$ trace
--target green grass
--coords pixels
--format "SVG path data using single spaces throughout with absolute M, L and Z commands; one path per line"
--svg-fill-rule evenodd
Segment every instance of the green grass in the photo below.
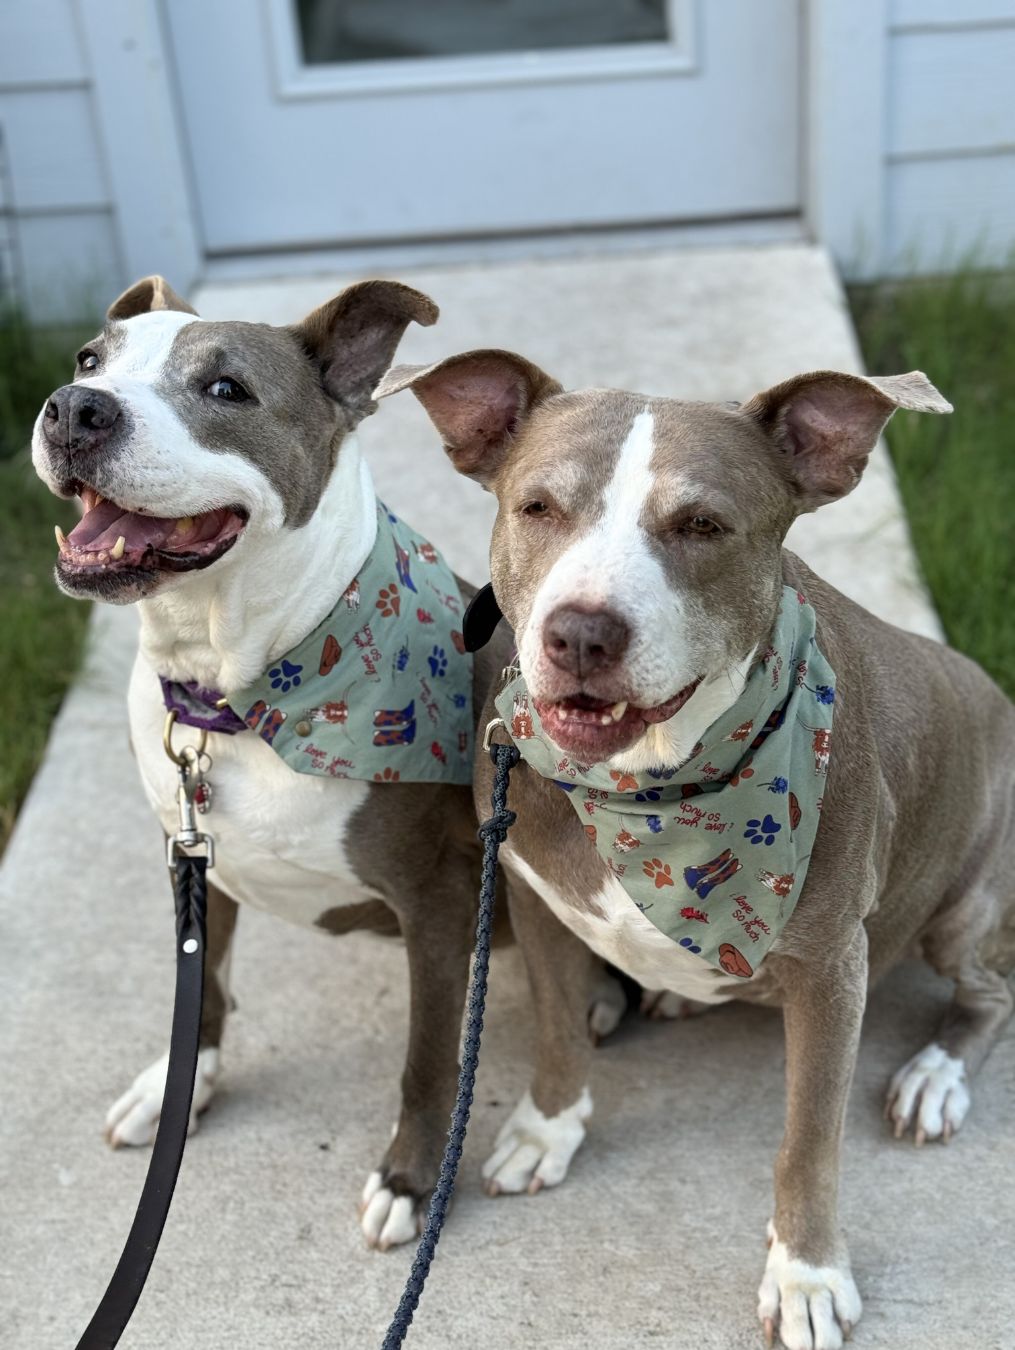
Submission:
M 71 378 L 72 355 L 86 335 L 76 332 L 33 332 L 15 314 L 0 315 L 0 623 L 0 724 L 4 729 L 3 751 L 0 755 L 0 853 L 6 843 L 16 815 L 43 752 L 51 721 L 80 662 L 89 607 L 61 595 L 51 578 L 55 557 L 54 524 L 70 529 L 77 516 L 72 506 L 53 497 L 34 474 L 27 449 L 34 420 L 48 393 Z
M 963 272 L 951 278 L 853 289 L 851 300 L 868 371 L 886 375 L 921 368 L 956 408 L 947 418 L 898 412 L 887 434 L 919 561 L 950 642 L 982 664 L 1008 693 L 1015 698 L 1015 270 L 1000 274 Z

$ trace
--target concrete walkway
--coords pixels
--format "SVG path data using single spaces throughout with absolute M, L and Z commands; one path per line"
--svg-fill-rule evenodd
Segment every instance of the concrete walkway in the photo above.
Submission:
M 478 1166 L 526 1081 L 531 1018 L 517 951 L 495 958 L 479 1089 L 455 1207 L 410 1344 L 418 1350 L 452 1347 L 671 1347 L 675 1350 L 753 1350 L 762 1342 L 753 1311 L 783 1109 L 781 1027 L 777 1016 L 733 1004 L 687 1024 L 626 1023 L 597 1056 L 595 1124 L 564 1188 L 532 1199 L 486 1201 L 478 1184 Z M 127 749 L 123 696 L 134 631 L 131 611 L 99 610 L 87 669 L 68 699 L 0 874 L 0 1344 L 21 1350 L 70 1350 L 108 1277 L 139 1193 L 148 1154 L 107 1151 L 99 1132 L 106 1106 L 165 1045 L 172 992 L 172 922 L 158 827 L 144 805 Z M 132 1350 L 365 1350 L 379 1345 L 412 1258 L 407 1248 L 382 1257 L 363 1249 L 354 1205 L 393 1116 L 406 1013 L 404 958 L 396 945 L 361 936 L 335 943 L 251 912 L 241 919 L 235 965 L 236 1012 L 228 1033 L 222 1090 L 189 1149 L 164 1243 L 138 1313 L 122 1344 Z M 420 361 L 482 344 L 515 347 L 570 384 L 608 384 L 709 400 L 741 397 L 806 368 L 858 368 L 857 350 L 837 282 L 822 251 L 800 246 L 521 263 L 403 274 L 442 304 L 439 326 L 409 335 L 401 357 Z M 847 1127 L 843 1212 L 867 1312 L 854 1340 L 859 1350 L 1007 1350 L 1015 1345 L 1015 1039 L 1009 1031 L 976 1086 L 974 1112 L 950 1148 L 892 1142 L 880 1117 L 887 1076 L 930 1037 L 948 989 L 919 965 L 899 969 L 872 997 Z M 886 617 L 933 634 L 937 624 L 918 585 L 888 463 L 881 457 L 854 496 L 795 527 L 794 544 L 827 577 Z M 441 541 L 456 568 L 481 578 L 493 502 L 452 472 L 413 398 L 392 399 L 364 429 L 379 487 L 394 508 Z M 204 315 L 287 321 L 326 298 L 348 278 L 206 289 L 197 302 Z

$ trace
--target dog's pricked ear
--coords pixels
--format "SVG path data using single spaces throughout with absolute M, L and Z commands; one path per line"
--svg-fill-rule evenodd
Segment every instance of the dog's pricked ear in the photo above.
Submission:
M 107 320 L 124 320 L 142 314 L 160 310 L 175 311 L 196 315 L 196 311 L 183 298 L 179 296 L 161 275 L 152 275 L 138 281 L 120 295 L 107 310 Z
M 399 366 L 388 372 L 374 393 L 378 399 L 410 387 L 430 416 L 457 471 L 486 485 L 495 477 L 505 459 L 512 434 L 536 404 L 561 391 L 562 386 L 531 362 L 512 352 L 492 349 L 469 352 L 429 366 Z
M 289 329 L 319 367 L 324 389 L 357 421 L 374 411 L 373 390 L 390 362 L 409 322 L 430 326 L 438 319 L 439 311 L 435 303 L 422 293 L 397 282 L 374 280 L 352 285 Z
M 801 509 L 806 511 L 843 496 L 857 485 L 878 437 L 893 413 L 899 408 L 938 413 L 951 413 L 952 407 L 921 372 L 882 377 L 866 377 L 837 372 L 820 371 L 795 377 L 755 396 L 739 410 L 758 422 L 788 459 L 791 473 L 801 497 Z

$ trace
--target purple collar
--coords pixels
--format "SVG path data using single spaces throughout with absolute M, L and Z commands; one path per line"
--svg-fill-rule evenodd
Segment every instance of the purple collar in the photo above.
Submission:
M 205 731 L 232 735 L 246 729 L 246 723 L 229 707 L 220 691 L 205 688 L 195 681 L 179 682 L 160 675 L 164 703 L 167 711 L 176 713 L 178 723 Z

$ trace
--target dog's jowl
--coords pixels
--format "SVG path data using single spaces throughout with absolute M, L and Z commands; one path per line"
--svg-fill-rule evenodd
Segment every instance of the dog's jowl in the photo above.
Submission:
M 410 321 L 432 324 L 438 311 L 425 296 L 391 281 L 354 285 L 291 328 L 202 320 L 159 278 L 148 278 L 113 303 L 104 330 L 79 353 L 74 381 L 53 393 L 37 419 L 33 447 L 36 470 L 58 495 L 79 497 L 84 516 L 69 536 L 58 531 L 57 581 L 70 594 L 139 605 L 142 636 L 128 697 L 131 738 L 147 794 L 167 832 L 177 829 L 175 768 L 161 747 L 167 707 L 178 715 L 177 745 L 207 732 L 211 763 L 199 793 L 217 849 L 209 900 L 209 952 L 194 1120 L 213 1096 L 228 1000 L 230 953 L 238 903 L 251 904 L 336 936 L 360 927 L 405 937 L 413 1006 L 401 1108 L 393 1138 L 362 1193 L 362 1227 L 369 1244 L 385 1247 L 412 1239 L 436 1176 L 456 1084 L 458 1038 L 480 872 L 470 781 L 475 713 L 486 695 L 485 665 L 466 656 L 459 632 L 466 592 L 434 549 L 379 503 L 356 442 L 355 425 L 373 410 L 372 392 Z M 109 1111 L 106 1134 L 113 1145 L 150 1143 L 161 1111 L 166 1057 L 139 1075 Z
M 914 949 L 955 982 L 955 997 L 935 1039 L 901 1068 L 888 1087 L 887 1112 L 896 1136 L 945 1141 L 961 1127 L 970 1103 L 969 1084 L 1012 1012 L 1007 975 L 1015 962 L 1015 845 L 1011 775 L 1015 754 L 1015 710 L 979 667 L 946 647 L 888 626 L 827 585 L 782 546 L 793 517 L 847 494 L 857 483 L 881 430 L 897 407 L 944 414 L 951 408 L 922 374 L 873 379 L 825 371 L 796 377 L 739 405 L 696 404 L 615 391 L 567 392 L 524 358 L 488 350 L 388 374 L 378 394 L 410 387 L 429 412 L 455 465 L 498 496 L 491 560 L 494 591 L 517 640 L 517 662 L 490 696 L 484 718 L 500 716 L 523 756 L 511 784 L 518 820 L 505 849 L 513 920 L 530 970 L 541 1033 L 534 1079 L 486 1168 L 491 1190 L 532 1191 L 563 1180 L 591 1112 L 586 1024 L 599 954 L 651 989 L 712 1003 L 738 998 L 782 1006 L 785 1021 L 788 1105 L 758 1310 L 767 1331 L 793 1350 L 838 1348 L 862 1311 L 838 1214 L 839 1156 L 845 1109 L 869 983 Z M 488 769 L 478 760 L 477 801 L 487 789 Z

